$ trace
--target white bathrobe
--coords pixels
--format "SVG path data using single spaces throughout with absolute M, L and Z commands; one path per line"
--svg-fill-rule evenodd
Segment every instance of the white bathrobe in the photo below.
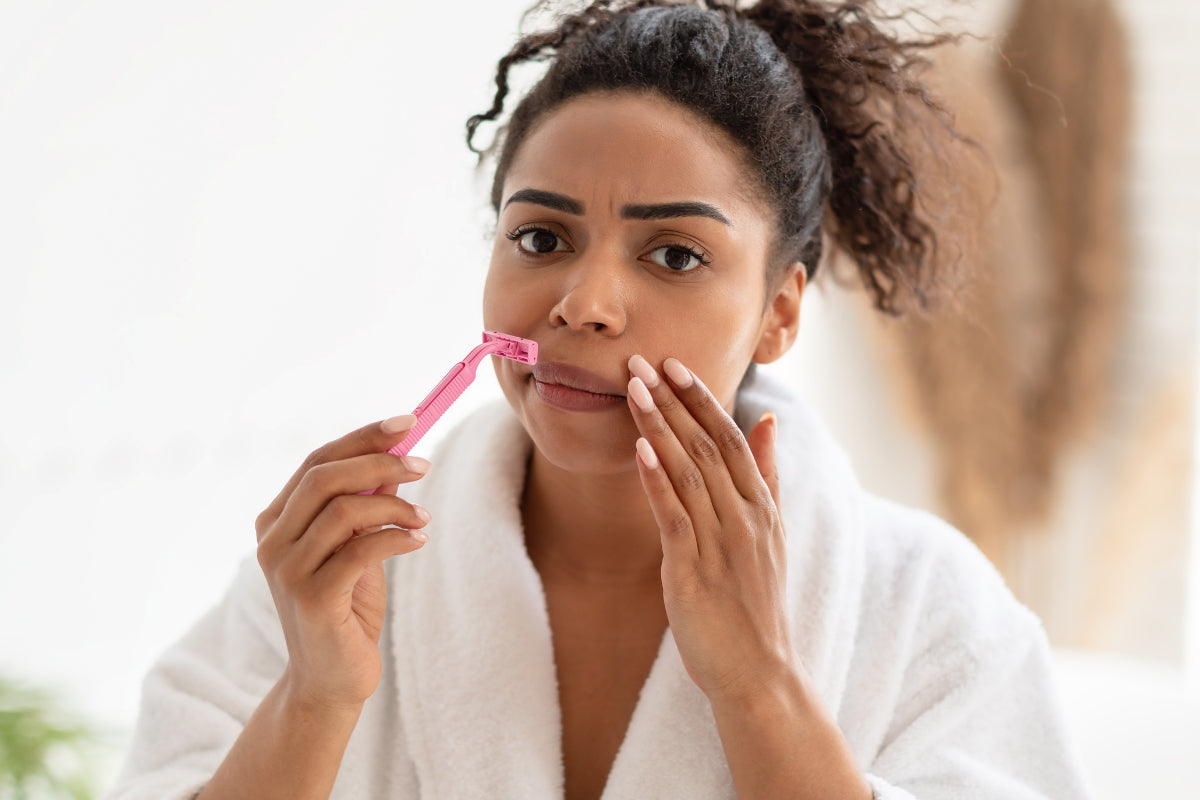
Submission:
M 862 492 L 843 453 L 814 414 L 779 386 L 760 376 L 739 393 L 737 419 L 744 429 L 767 409 L 778 413 L 781 503 L 789 545 L 788 592 L 800 655 L 880 800 L 1071 800 L 1086 796 L 1065 735 L 1053 690 L 1046 639 L 1037 619 L 1014 599 L 990 564 L 961 534 L 928 514 L 912 511 Z M 336 798 L 554 798 L 563 796 L 560 718 L 549 623 L 542 586 L 525 550 L 518 506 L 531 443 L 507 406 L 497 403 L 478 412 L 450 434 L 434 454 L 431 473 L 403 493 L 432 511 L 431 540 L 421 551 L 389 561 L 389 612 L 381 641 L 385 672 L 350 741 L 332 796 Z M 288 654 L 264 577 L 253 558 L 247 560 L 224 600 L 163 656 L 148 676 L 134 742 L 112 800 L 180 800 L 193 797 L 217 767 L 254 709 L 281 674 Z M 668 629 L 604 788 L 603 800 L 734 798 L 733 785 L 707 699 L 688 677 Z

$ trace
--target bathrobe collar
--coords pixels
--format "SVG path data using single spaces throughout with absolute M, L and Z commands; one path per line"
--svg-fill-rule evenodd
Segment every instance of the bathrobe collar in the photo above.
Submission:
M 561 721 L 549 620 L 542 583 L 525 550 L 519 505 L 531 442 L 507 405 L 496 404 L 481 410 L 447 437 L 433 457 L 435 467 L 411 497 L 431 510 L 437 525 L 433 538 L 418 555 L 390 562 L 390 605 L 401 720 L 424 798 L 563 796 Z M 739 390 L 736 418 L 744 431 L 767 410 L 776 412 L 780 424 L 777 445 L 782 511 L 789 540 L 789 601 L 799 654 L 831 713 L 836 714 L 853 645 L 863 567 L 858 485 L 843 453 L 814 414 L 779 385 L 760 375 Z M 669 628 L 639 699 L 602 796 L 604 800 L 656 796 L 659 788 L 673 796 L 701 799 L 733 796 L 732 782 L 708 701 L 687 675 Z

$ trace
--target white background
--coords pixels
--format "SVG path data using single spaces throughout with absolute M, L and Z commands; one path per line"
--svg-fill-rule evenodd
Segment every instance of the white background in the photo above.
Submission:
M 0 670 L 61 689 L 71 705 L 117 731 L 132 725 L 140 679 L 155 657 L 222 593 L 240 559 L 254 552 L 253 520 L 311 448 L 371 420 L 408 411 L 479 336 L 479 297 L 491 237 L 486 188 L 463 141 L 463 121 L 490 103 L 494 63 L 511 42 L 524 0 L 473 2 L 464 12 L 451 3 L 219 1 L 188 4 L 124 0 L 4 1 L 0 8 L 0 503 Z M 1197 163 L 1152 156 L 1178 148 L 1195 122 L 1195 77 L 1168 82 L 1197 63 L 1187 44 L 1197 22 L 1190 0 L 1138 4 L 1139 112 L 1155 121 L 1142 127 L 1138 203 L 1156 208 L 1154 222 L 1140 222 L 1141 247 L 1167 268 L 1140 294 L 1141 335 L 1126 347 L 1195 356 L 1197 230 L 1177 214 L 1193 202 Z M 872 390 L 846 349 L 855 336 L 820 293 L 807 298 L 801 347 L 776 371 L 819 405 L 850 445 L 870 487 L 911 502 L 931 495 L 929 464 L 914 450 L 899 471 L 854 421 L 867 418 Z M 421 453 L 471 407 L 499 394 L 487 373 L 420 447 Z
M 489 251 L 489 218 L 462 135 L 466 116 L 489 105 L 492 67 L 516 29 L 519 3 L 490 2 L 448 19 L 441 4 L 285 4 L 222 2 L 189 5 L 130 2 L 8 3 L 0 16 L 0 259 L 6 280 L 0 296 L 4 429 L 0 447 L 0 484 L 6 516 L 0 535 L 0 667 L 69 689 L 82 708 L 123 725 L 132 718 L 140 676 L 155 655 L 222 592 L 238 559 L 254 551 L 253 521 L 309 450 L 363 423 L 410 410 L 439 376 L 479 338 L 479 290 Z M 476 402 L 495 390 L 486 381 L 465 400 Z

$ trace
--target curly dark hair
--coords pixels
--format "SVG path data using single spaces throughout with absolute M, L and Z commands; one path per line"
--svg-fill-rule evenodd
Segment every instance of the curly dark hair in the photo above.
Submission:
M 498 63 L 492 108 L 467 120 L 467 142 L 471 149 L 480 123 L 498 120 L 509 92 L 509 69 L 522 62 L 552 61 L 545 74 L 516 107 L 493 147 L 499 147 L 491 200 L 498 211 L 504 179 L 516 153 L 536 120 L 570 99 L 587 93 L 624 90 L 652 91 L 685 106 L 730 134 L 742 147 L 751 172 L 776 215 L 776 239 L 768 269 L 778 274 L 785 265 L 802 261 L 810 279 L 821 261 L 824 233 L 850 256 L 878 308 L 894 315 L 913 307 L 927 309 L 953 267 L 937 256 L 939 215 L 952 204 L 948 182 L 929 178 L 926 172 L 955 147 L 971 143 L 955 131 L 952 116 L 931 94 L 920 75 L 930 63 L 924 52 L 958 38 L 947 33 L 908 40 L 882 29 L 874 19 L 884 17 L 872 0 L 838 3 L 803 0 L 763 0 L 743 10 L 736 1 L 708 0 L 692 3 L 667 0 L 597 0 L 582 10 L 560 16 L 555 29 L 524 35 Z M 545 10 L 544 0 L 530 11 Z

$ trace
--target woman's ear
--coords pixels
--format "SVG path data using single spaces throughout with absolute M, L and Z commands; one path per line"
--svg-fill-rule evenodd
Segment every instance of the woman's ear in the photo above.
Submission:
M 806 285 L 806 269 L 802 263 L 796 262 L 788 266 L 773 292 L 766 307 L 758 342 L 752 358 L 755 363 L 770 363 L 782 357 L 794 343 L 798 332 L 802 294 Z

